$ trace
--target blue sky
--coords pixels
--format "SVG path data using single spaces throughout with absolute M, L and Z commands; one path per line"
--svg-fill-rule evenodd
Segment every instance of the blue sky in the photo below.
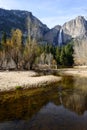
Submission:
M 58 25 L 63 25 L 64 23 L 65 22 L 70 20 L 80 15 L 82 15 L 86 17 L 87 15 L 87 0 L 0 0 L 0 8 L 11 9 L 15 9 L 26 10 L 32 12 L 34 16 L 36 16 L 38 18 L 45 24 L 50 28 L 55 27 L 53 26 L 60 24 Z

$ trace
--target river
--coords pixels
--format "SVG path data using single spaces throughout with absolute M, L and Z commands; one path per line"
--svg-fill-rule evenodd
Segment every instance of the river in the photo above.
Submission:
M 50 86 L 45 87 L 31 90 L 17 90 L 14 92 L 4 92 L 0 94 L 0 130 L 87 130 L 87 79 L 85 78 L 81 78 L 69 76 L 64 76 L 61 83 L 53 84 Z

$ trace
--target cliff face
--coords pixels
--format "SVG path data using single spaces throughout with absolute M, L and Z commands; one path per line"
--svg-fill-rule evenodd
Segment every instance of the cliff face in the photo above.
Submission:
M 22 30 L 24 36 L 27 36 L 28 31 L 27 26 L 27 18 L 29 18 L 30 24 L 29 22 L 30 26 L 31 36 L 34 38 L 38 39 L 39 41 L 43 41 L 43 43 L 47 43 L 45 42 L 52 43 L 53 45 L 57 45 L 61 46 L 61 45 L 66 43 L 73 38 L 79 38 L 81 39 L 87 36 L 87 22 L 84 17 L 80 16 L 77 17 L 77 18 L 65 23 L 63 26 L 60 26 L 58 25 L 51 29 L 50 29 L 45 25 L 38 19 L 34 16 L 33 16 L 31 12 L 26 11 L 14 10 L 10 10 L 0 9 L 0 38 L 1 36 L 3 31 L 7 33 L 8 37 L 9 36 L 12 29 L 20 28 L 18 29 Z
M 76 39 L 77 38 L 82 39 L 86 37 L 87 37 L 87 22 L 83 16 L 77 16 L 79 17 L 75 17 L 77 18 L 72 20 L 68 22 L 67 22 L 62 26 L 60 26 L 58 25 L 53 28 L 46 33 L 44 37 L 46 41 L 47 40 L 49 42 L 55 44 L 53 45 L 58 45 L 60 46 L 64 44 L 65 44 L 72 39 Z
M 7 33 L 9 35 L 12 29 L 20 28 L 18 29 L 22 30 L 23 33 L 26 37 L 27 33 L 27 19 L 28 17 L 31 22 L 31 36 L 38 39 L 43 39 L 44 34 L 49 31 L 49 28 L 45 25 L 39 20 L 34 16 L 33 16 L 31 12 L 26 11 L 14 10 L 10 10 L 0 9 L 0 37 L 3 31 Z
M 69 40 L 72 38 L 82 38 L 87 36 L 87 21 L 83 18 L 85 17 L 79 16 L 77 18 L 66 23 L 62 26 L 64 37 L 63 35 L 64 42 L 68 42 L 66 41 Z
M 44 36 L 44 40 L 45 40 L 50 43 L 53 43 L 53 45 L 57 45 L 56 44 L 58 41 L 58 37 L 59 31 L 61 27 L 62 26 L 58 25 L 48 31 Z

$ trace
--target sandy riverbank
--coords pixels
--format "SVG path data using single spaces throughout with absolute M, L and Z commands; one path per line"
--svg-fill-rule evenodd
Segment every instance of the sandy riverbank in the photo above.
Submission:
M 60 69 L 58 70 L 60 74 L 61 75 L 67 75 L 76 76 L 83 77 L 87 77 L 87 68 L 68 68 L 64 69 Z
M 24 71 L 18 71 L 20 72 L 14 71 L 11 72 L 7 71 L 3 71 L 5 72 L 0 72 L 0 91 L 5 91 L 14 90 L 18 87 L 16 86 L 20 86 L 24 88 L 35 87 L 43 86 L 47 84 L 53 83 L 61 80 L 61 77 L 54 76 L 52 75 L 36 77 L 37 73 L 32 71 L 26 71 L 22 72 Z

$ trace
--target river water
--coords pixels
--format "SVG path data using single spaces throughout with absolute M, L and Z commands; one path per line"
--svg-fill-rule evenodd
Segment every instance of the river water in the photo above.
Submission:
M 68 77 L 64 76 L 62 82 L 61 82 L 57 84 L 51 84 L 53 85 L 47 87 L 30 90 L 18 90 L 14 92 L 5 93 L 1 93 L 0 98 L 0 130 L 87 130 L 87 79 L 85 78 L 79 78 L 67 76 Z

